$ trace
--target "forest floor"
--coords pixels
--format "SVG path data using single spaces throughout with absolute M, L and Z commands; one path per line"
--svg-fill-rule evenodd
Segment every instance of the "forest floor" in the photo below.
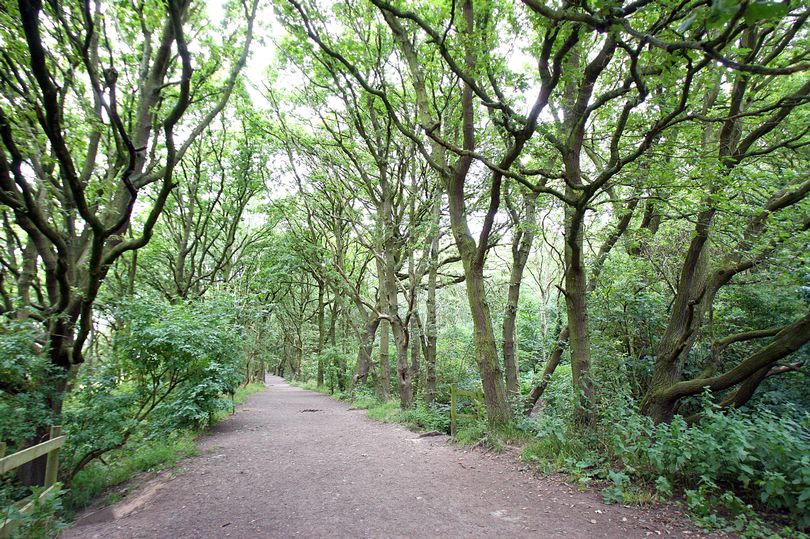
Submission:
M 452 445 L 446 436 L 421 436 L 398 425 L 373 422 L 362 412 L 326 396 L 287 385 L 280 377 L 267 377 L 268 390 L 251 396 L 235 415 L 215 426 L 210 433 L 199 440 L 199 455 L 181 462 L 178 469 L 166 471 L 144 482 L 118 504 L 80 514 L 72 526 L 62 534 L 63 538 L 339 537 L 537 537 L 583 538 L 706 537 L 672 505 L 637 507 L 603 504 L 597 491 L 581 492 L 558 476 L 538 476 L 512 452 L 495 453 Z

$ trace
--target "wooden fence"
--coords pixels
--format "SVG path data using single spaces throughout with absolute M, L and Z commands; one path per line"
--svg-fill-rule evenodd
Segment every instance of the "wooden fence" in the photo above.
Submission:
M 476 419 L 485 416 L 483 401 L 483 393 L 479 391 L 459 390 L 455 384 L 450 384 L 450 391 L 451 402 L 450 407 L 450 420 L 451 436 L 455 437 L 457 430 L 457 419 L 471 418 Z M 457 403 L 458 397 L 465 397 L 472 400 L 476 408 L 477 414 L 462 414 L 458 413 L 458 408 Z
M 53 426 L 50 430 L 50 436 L 49 440 L 7 456 L 3 456 L 5 452 L 5 443 L 0 442 L 0 475 L 17 468 L 43 455 L 47 455 L 47 460 L 44 483 L 45 490 L 37 497 L 29 501 L 18 511 L 23 515 L 27 515 L 33 512 L 37 504 L 45 500 L 53 494 L 57 478 L 59 459 L 58 460 L 59 450 L 64 444 L 66 437 L 61 434 L 61 426 Z M 20 523 L 5 518 L 5 514 L 0 516 L 0 538 L 7 538 Z

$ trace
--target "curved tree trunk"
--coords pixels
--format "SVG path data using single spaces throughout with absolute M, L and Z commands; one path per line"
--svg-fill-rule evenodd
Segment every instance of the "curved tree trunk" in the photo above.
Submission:
M 678 382 L 657 390 L 648 395 L 645 405 L 645 410 L 656 422 L 671 421 L 677 401 L 684 397 L 698 394 L 707 389 L 715 392 L 725 390 L 742 383 L 740 396 L 743 397 L 748 391 L 752 394 L 764 375 L 776 362 L 792 354 L 810 341 L 810 311 L 805 316 L 783 329 L 776 335 L 771 343 L 746 358 L 735 367 L 723 373 L 714 376 Z

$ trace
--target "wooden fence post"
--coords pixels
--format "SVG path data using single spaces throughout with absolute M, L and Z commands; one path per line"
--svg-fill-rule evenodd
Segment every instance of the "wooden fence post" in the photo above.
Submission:
M 50 430 L 50 439 L 7 456 L 5 456 L 6 445 L 0 441 L 0 473 L 8 472 L 24 464 L 46 455 L 45 490 L 36 497 L 28 497 L 28 504 L 23 500 L 13 505 L 22 506 L 19 510 L 20 515 L 30 515 L 36 508 L 38 503 L 54 495 L 56 482 L 58 474 L 58 456 L 60 448 L 65 442 L 66 437 L 61 435 L 61 426 L 53 426 Z M 0 514 L 0 538 L 4 539 L 10 536 L 15 529 L 20 526 L 21 520 L 8 520 L 4 514 Z M 0 508 L 4 513 L 6 508 Z
M 59 460 L 59 448 L 57 448 L 47 454 L 47 458 L 45 475 L 44 486 L 47 488 L 53 485 L 57 480 Z M 61 426 L 52 426 L 50 430 L 50 439 L 55 439 L 61 435 Z
M 450 409 L 451 437 L 455 437 L 457 429 L 456 423 L 457 417 L 457 406 L 456 385 L 452 383 L 450 387 L 451 400 Z

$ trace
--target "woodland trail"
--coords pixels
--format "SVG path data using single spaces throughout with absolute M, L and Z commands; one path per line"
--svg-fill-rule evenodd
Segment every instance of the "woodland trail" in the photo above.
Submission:
M 446 436 L 423 437 L 400 426 L 373 422 L 361 411 L 323 395 L 292 387 L 277 377 L 267 377 L 268 390 L 251 396 L 238 413 L 213 428 L 199 443 L 200 455 L 183 461 L 174 473 L 165 472 L 145 483 L 118 504 L 83 516 L 63 534 L 63 538 L 354 537 L 559 537 L 571 538 L 696 537 L 703 535 L 671 506 L 645 508 L 604 505 L 596 492 L 582 493 L 558 478 L 534 476 L 510 451 L 500 455 L 448 445 Z

